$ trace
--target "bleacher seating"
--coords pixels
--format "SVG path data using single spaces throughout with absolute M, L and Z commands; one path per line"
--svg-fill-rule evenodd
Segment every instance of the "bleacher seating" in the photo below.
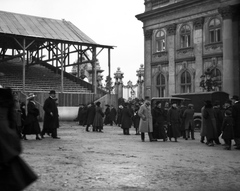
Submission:
M 55 73 L 51 70 L 44 66 L 40 64 L 36 64 L 32 65 L 28 65 L 26 66 L 25 79 L 25 91 L 28 92 L 48 92 L 53 89 L 57 92 L 61 92 L 61 74 L 57 74 Z M 10 87 L 14 90 L 17 91 L 21 91 L 23 88 L 23 70 L 22 63 L 20 62 L 9 62 L 5 63 L 0 63 L 0 72 L 4 74 L 4 76 L 0 76 L 0 84 L 4 87 Z M 85 88 L 73 81 L 65 77 L 64 78 L 64 92 L 75 93 L 91 93 L 91 91 L 86 88 Z

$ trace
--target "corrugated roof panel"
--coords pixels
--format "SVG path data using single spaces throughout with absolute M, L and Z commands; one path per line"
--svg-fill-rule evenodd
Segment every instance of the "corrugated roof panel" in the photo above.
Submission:
M 62 20 L 58 20 L 27 15 L 0 11 L 0 33 L 11 34 L 41 38 L 53 39 L 55 40 L 75 42 L 90 44 L 98 44 L 89 37 L 69 21 Z
M 86 42 L 94 44 L 97 43 L 89 37 L 74 25 L 69 21 L 68 22 L 68 23 L 73 30 L 78 34 L 79 38 L 81 38 L 83 42 Z
M 4 23 L 6 24 L 10 32 L 10 34 L 19 34 L 19 31 L 16 29 L 11 20 L 9 20 L 6 14 L 1 14 L 1 18 Z
M 24 16 L 18 15 L 16 14 L 14 15 L 16 20 L 17 20 L 18 23 L 19 21 L 20 26 L 21 24 L 23 28 L 24 27 L 27 32 L 29 36 L 34 36 L 35 34 L 34 30 L 31 28 L 29 22 L 28 24 L 28 19 L 24 18 Z
M 1 28 L 3 33 L 12 34 L 12 33 L 5 22 L 2 18 L 1 13 L 0 14 L 0 26 Z
M 15 15 L 11 13 L 6 13 L 6 15 L 8 18 L 12 23 L 12 24 L 19 33 L 19 34 L 24 35 L 28 35 L 27 31 L 26 30 L 16 19 Z
M 71 40 L 66 36 L 64 34 L 62 31 L 61 25 L 60 27 L 59 25 L 56 21 L 56 20 L 55 20 L 52 19 L 48 21 L 51 22 L 51 26 L 55 28 L 55 32 L 57 29 L 56 35 L 56 39 L 69 40 L 67 41 Z

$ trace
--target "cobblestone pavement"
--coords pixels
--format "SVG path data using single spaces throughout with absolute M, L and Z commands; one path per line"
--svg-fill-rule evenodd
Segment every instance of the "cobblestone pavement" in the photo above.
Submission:
M 195 132 L 196 140 L 184 140 L 181 137 L 177 143 L 168 141 L 149 142 L 146 135 L 146 142 L 142 142 L 139 135 L 135 135 L 134 128 L 130 130 L 131 135 L 122 135 L 122 131 L 119 127 L 104 126 L 104 133 L 86 132 L 84 127 L 80 126 L 73 122 L 64 122 L 61 126 L 58 132 L 61 139 L 57 140 L 46 136 L 46 138 L 40 141 L 35 140 L 35 136 L 28 136 L 28 141 L 22 141 L 24 150 L 22 156 L 39 176 L 38 180 L 26 189 L 28 191 L 79 191 L 83 190 L 90 191 L 113 191 L 183 191 L 201 191 L 205 190 L 210 191 L 240 191 L 240 151 L 233 148 L 231 151 L 223 150 L 223 145 L 218 145 L 213 147 L 209 147 L 204 144 L 200 143 L 200 139 L 199 132 Z

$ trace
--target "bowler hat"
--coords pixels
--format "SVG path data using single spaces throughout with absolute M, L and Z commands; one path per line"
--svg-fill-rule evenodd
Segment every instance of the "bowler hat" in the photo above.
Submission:
M 48 93 L 51 94 L 56 94 L 55 90 L 52 90 Z
M 100 106 L 101 102 L 96 102 L 96 105 L 99 106 Z

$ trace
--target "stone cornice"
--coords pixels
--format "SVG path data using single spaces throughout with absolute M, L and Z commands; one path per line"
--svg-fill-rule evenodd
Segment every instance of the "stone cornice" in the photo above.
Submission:
M 188 47 L 186 48 L 182 48 L 177 50 L 177 54 L 185 54 L 189 52 L 192 52 L 194 48 L 192 47 Z
M 198 18 L 193 20 L 193 24 L 195 28 L 195 30 L 202 29 L 203 27 L 204 22 L 204 18 L 202 17 Z
M 170 36 L 171 35 L 175 35 L 176 33 L 176 26 L 178 26 L 174 23 L 175 24 L 167 25 L 166 27 L 167 31 L 167 35 Z
M 151 18 L 155 17 L 159 17 L 161 15 L 165 15 L 172 11 L 174 11 L 175 13 L 176 10 L 188 7 L 191 7 L 192 5 L 196 5 L 196 3 L 202 4 L 205 3 L 209 3 L 209 0 L 193 0 L 189 1 L 181 1 L 177 3 L 173 3 L 168 5 L 168 6 L 161 7 L 153 10 L 144 12 L 144 13 L 136 15 L 136 18 L 141 21 L 144 21 Z M 211 0 L 212 3 L 218 2 L 220 0 Z
M 156 57 L 161 57 L 169 55 L 168 54 L 168 52 L 167 51 L 163 51 L 161 52 L 157 52 L 152 55 Z
M 218 48 L 222 48 L 223 47 L 223 43 L 221 42 L 217 42 L 219 43 L 215 43 L 207 44 L 205 46 L 206 50 L 210 49 L 214 49 L 213 50 Z
M 146 40 L 152 40 L 153 29 L 147 29 L 149 30 L 144 30 L 145 41 Z

